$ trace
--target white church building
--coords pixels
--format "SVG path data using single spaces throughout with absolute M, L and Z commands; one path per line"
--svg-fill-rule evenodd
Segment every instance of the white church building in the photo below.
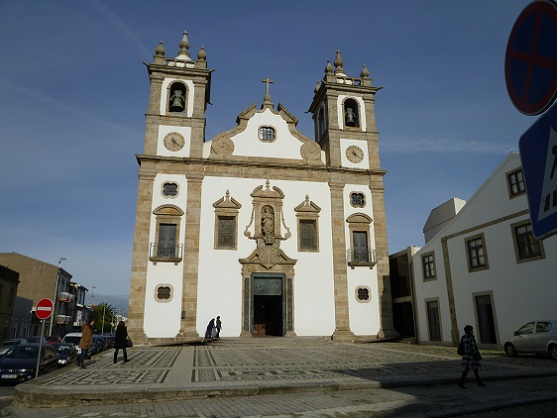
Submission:
M 553 236 L 539 241 L 533 235 L 520 154 L 511 152 L 469 200 L 451 199 L 432 211 L 424 227 L 425 245 L 413 255 L 414 307 L 417 342 L 429 344 L 457 345 L 464 328 L 468 324 L 474 327 L 477 340 L 481 347 L 502 349 L 504 339 L 526 323 L 532 321 L 557 319 L 557 305 L 554 300 L 557 293 L 557 237 Z
M 188 37 L 184 32 L 177 58 L 166 57 L 162 43 L 157 47 L 153 63 L 147 65 L 151 85 L 143 154 L 136 155 L 140 167 L 132 268 L 128 330 L 132 339 L 139 344 L 170 343 L 202 338 L 209 321 L 219 315 L 223 322 L 222 337 L 285 336 L 325 336 L 342 341 L 394 336 L 390 290 L 383 178 L 386 172 L 380 166 L 378 140 L 374 109 L 375 97 L 381 87 L 375 87 L 365 66 L 357 78 L 344 74 L 342 59 L 338 50 L 334 64 L 329 63 L 308 107 L 315 124 L 315 139 L 310 139 L 297 130 L 297 119 L 282 105 L 273 103 L 267 78 L 262 105 L 255 104 L 240 112 L 234 126 L 212 138 L 205 139 L 205 113 L 210 94 L 212 70 L 208 69 L 205 50 L 201 48 L 195 60 L 190 57 Z

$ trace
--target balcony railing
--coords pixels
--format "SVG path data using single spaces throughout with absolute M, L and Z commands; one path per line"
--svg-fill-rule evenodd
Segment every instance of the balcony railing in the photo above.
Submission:
M 371 268 L 377 264 L 377 254 L 376 250 L 364 251 L 348 249 L 347 252 L 347 264 L 353 268 L 357 266 L 368 266 Z
M 75 300 L 75 296 L 73 294 L 66 292 L 59 292 L 58 295 L 58 301 L 63 302 L 72 302 Z
M 150 252 L 149 256 L 151 261 L 161 261 L 178 262 L 182 260 L 182 244 L 174 246 L 169 246 L 164 243 L 150 243 Z
M 68 324 L 72 322 L 72 317 L 67 315 L 56 315 L 55 320 L 56 320 L 56 324 Z

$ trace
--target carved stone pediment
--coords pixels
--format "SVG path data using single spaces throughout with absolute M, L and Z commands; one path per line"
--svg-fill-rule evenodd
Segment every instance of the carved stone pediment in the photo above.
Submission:
M 258 247 L 249 257 L 239 260 L 241 264 L 257 264 L 261 265 L 267 269 L 271 269 L 276 265 L 295 265 L 297 260 L 289 258 L 277 245 L 267 245 L 263 244 Z

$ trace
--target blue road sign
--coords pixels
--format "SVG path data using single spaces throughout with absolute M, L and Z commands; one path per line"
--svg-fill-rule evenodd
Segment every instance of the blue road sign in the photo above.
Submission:
M 511 101 L 520 112 L 527 115 L 537 115 L 542 113 L 551 106 L 555 99 L 557 92 L 557 4 L 551 0 L 536 0 L 531 3 L 521 12 L 512 29 L 507 46 L 505 62 L 505 75 L 507 88 Z
M 536 238 L 541 239 L 549 236 L 557 232 L 557 104 L 545 114 L 538 119 L 521 137 L 519 141 L 519 147 L 530 212 L 533 233 Z

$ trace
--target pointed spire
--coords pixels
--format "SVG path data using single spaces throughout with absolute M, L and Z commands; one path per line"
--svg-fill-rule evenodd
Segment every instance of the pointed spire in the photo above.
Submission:
M 178 60 L 189 61 L 191 60 L 190 56 L 189 51 L 190 44 L 188 40 L 188 35 L 187 31 L 183 31 L 183 37 L 179 45 L 180 47 L 180 51 L 178 52 L 178 56 L 175 58 Z
M 340 50 L 337 50 L 336 53 L 336 58 L 334 62 L 336 68 L 335 70 L 335 74 L 340 75 L 345 75 L 343 68 L 343 65 L 344 63 L 340 54 Z

